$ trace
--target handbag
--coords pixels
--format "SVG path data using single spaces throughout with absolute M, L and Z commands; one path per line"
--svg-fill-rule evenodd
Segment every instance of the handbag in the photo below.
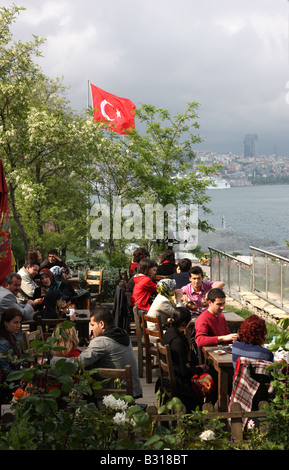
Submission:
M 192 388 L 196 395 L 200 397 L 205 397 L 210 394 L 215 390 L 215 385 L 213 379 L 210 374 L 206 373 L 208 372 L 204 372 L 200 375 L 196 374 L 191 378 Z

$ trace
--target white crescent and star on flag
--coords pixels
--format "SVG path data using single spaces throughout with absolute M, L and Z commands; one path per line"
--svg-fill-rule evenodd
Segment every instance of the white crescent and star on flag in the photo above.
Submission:
M 112 104 L 105 100 L 103 100 L 100 105 L 101 111 L 102 114 L 104 118 L 110 121 L 113 121 L 121 117 L 121 113 L 120 113 L 119 109 L 115 108 Z M 116 114 L 116 119 L 114 119 L 110 118 L 107 114 L 107 113 L 105 109 L 108 104 L 110 106 L 115 110 Z

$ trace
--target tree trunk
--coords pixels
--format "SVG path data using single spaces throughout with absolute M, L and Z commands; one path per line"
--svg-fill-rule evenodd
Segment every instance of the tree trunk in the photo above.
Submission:
M 16 208 L 15 202 L 14 191 L 13 185 L 10 182 L 9 187 L 9 193 L 12 210 L 13 216 L 16 223 L 20 231 L 23 240 L 25 251 L 25 257 L 26 259 L 29 249 L 29 244 L 27 236 L 24 228 L 22 224 Z

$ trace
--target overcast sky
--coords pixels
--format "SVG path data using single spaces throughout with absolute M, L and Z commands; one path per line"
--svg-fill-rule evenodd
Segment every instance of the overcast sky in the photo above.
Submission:
M 88 81 L 109 92 L 132 100 L 136 106 L 144 103 L 167 109 L 173 114 L 182 113 L 189 101 L 200 102 L 199 114 L 200 134 L 204 142 L 196 146 L 196 150 L 243 154 L 244 150 L 243 141 L 246 134 L 258 134 L 257 153 L 269 155 L 276 152 L 280 155 L 289 155 L 289 0 L 38 0 L 23 0 L 16 4 L 25 7 L 26 11 L 21 13 L 13 28 L 15 39 L 30 40 L 33 33 L 46 39 L 40 64 L 45 74 L 52 78 L 64 76 L 64 85 L 70 86 L 67 96 L 73 109 L 80 110 L 87 107 L 88 95 Z M 1 0 L 0 4 L 5 7 L 12 5 L 11 1 Z

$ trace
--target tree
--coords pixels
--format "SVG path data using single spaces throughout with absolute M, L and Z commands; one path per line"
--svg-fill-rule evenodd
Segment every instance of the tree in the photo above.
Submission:
M 1 51 L 0 74 L 0 139 L 1 145 L 0 156 L 3 160 L 9 192 L 9 201 L 13 216 L 22 237 L 26 254 L 31 244 L 42 249 L 52 242 L 56 248 L 64 248 L 68 245 L 79 245 L 80 239 L 82 246 L 88 226 L 87 213 L 90 206 L 90 186 L 87 182 L 91 169 L 86 145 L 89 141 L 88 134 L 98 135 L 98 127 L 93 127 L 86 117 L 72 112 L 63 96 L 64 88 L 59 79 L 52 80 L 45 76 L 32 59 L 41 55 L 40 48 L 43 40 L 35 36 L 33 41 L 24 44 L 19 41 L 13 44 L 9 27 L 22 9 L 14 6 L 10 9 L 2 8 L 0 20 L 0 45 Z
M 119 136 L 112 132 L 104 143 L 99 144 L 95 159 L 99 172 L 96 190 L 98 197 L 104 199 L 110 208 L 110 246 L 114 246 L 112 239 L 112 225 L 116 215 L 112 213 L 113 197 L 121 197 L 121 204 L 131 208 L 132 214 L 135 204 L 145 216 L 145 205 L 158 203 L 163 206 L 183 204 L 193 204 L 208 212 L 207 202 L 211 199 L 206 195 L 206 188 L 209 184 L 208 178 L 200 178 L 200 174 L 205 177 L 217 171 L 218 165 L 207 167 L 196 161 L 194 150 L 194 146 L 201 141 L 200 137 L 192 132 L 198 128 L 196 111 L 198 107 L 198 103 L 189 103 L 183 114 L 172 117 L 165 109 L 157 109 L 151 105 L 142 105 L 136 112 L 136 116 L 146 127 L 143 136 L 135 129 L 125 136 Z M 202 230 L 209 230 L 211 226 L 205 221 L 199 220 L 198 228 Z M 127 236 L 134 234 L 136 219 L 131 217 L 131 233 L 126 232 Z M 141 236 L 129 239 L 129 241 L 140 241 Z M 91 215 L 97 215 L 97 210 Z M 106 228 L 108 223 L 106 218 Z
M 217 172 L 219 165 L 204 166 L 201 162 L 196 162 L 195 146 L 201 142 L 201 137 L 194 132 L 200 127 L 197 121 L 198 102 L 189 102 L 183 113 L 173 116 L 165 108 L 158 109 L 152 105 L 143 105 L 136 110 L 136 116 L 145 127 L 144 136 L 134 130 L 130 133 L 128 147 L 130 154 L 134 156 L 131 160 L 131 169 L 134 173 L 137 184 L 141 184 L 144 189 L 143 198 L 144 202 L 160 203 L 163 207 L 170 204 L 174 206 L 181 204 L 192 204 L 209 214 L 210 210 L 207 205 L 211 198 L 205 193 L 209 182 L 207 177 Z M 211 229 L 207 221 L 198 219 L 198 230 L 207 231 Z

